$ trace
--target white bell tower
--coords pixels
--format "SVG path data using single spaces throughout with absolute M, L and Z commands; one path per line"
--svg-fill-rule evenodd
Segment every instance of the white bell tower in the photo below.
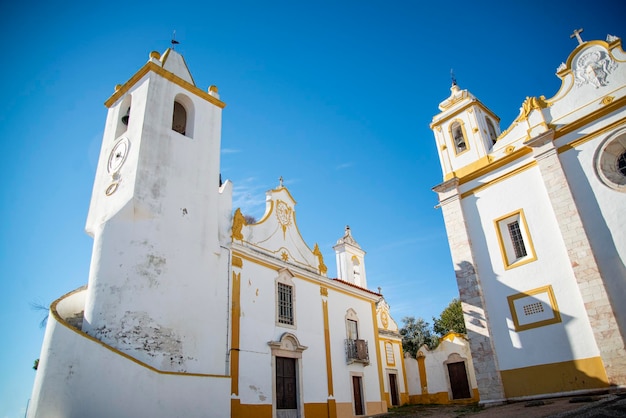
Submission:
M 162 55 L 153 51 L 147 63 L 105 102 L 109 108 L 86 227 L 94 242 L 82 330 L 103 342 L 159 370 L 191 373 L 224 374 L 227 351 L 228 303 L 228 253 L 232 187 L 230 183 L 220 184 L 220 152 L 222 103 L 214 85 L 205 92 L 196 86 L 183 57 L 171 48 Z
M 336 254 L 337 271 L 338 279 L 357 286 L 367 289 L 367 285 L 364 258 L 365 253 L 352 236 L 350 227 L 346 225 L 344 236 L 338 240 L 336 245 L 333 248 Z
M 453 79 L 450 96 L 439 105 L 440 113 L 434 117 L 430 126 L 434 133 L 444 177 L 444 180 L 462 176 L 465 170 L 474 167 L 474 163 L 488 163 L 488 155 L 495 144 L 500 132 L 499 123 L 500 119 L 480 101 L 467 90 L 461 90 Z

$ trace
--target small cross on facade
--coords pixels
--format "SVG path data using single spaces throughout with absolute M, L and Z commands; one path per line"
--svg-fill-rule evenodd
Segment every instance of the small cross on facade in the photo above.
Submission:
M 574 30 L 572 35 L 570 35 L 570 38 L 576 38 L 580 46 L 581 45 L 582 45 L 584 41 L 582 39 L 580 35 L 583 31 L 583 29 L 582 28 Z

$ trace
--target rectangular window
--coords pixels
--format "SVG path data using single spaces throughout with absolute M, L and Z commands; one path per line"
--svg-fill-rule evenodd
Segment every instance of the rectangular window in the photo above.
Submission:
M 293 303 L 292 286 L 287 285 L 282 283 L 277 283 L 278 317 L 278 322 L 280 323 L 292 325 L 294 324 L 293 307 Z
M 512 243 L 515 255 L 518 259 L 526 256 L 527 254 L 522 235 L 520 229 L 519 224 L 520 223 L 516 220 L 507 225 Z
M 537 258 L 535 254 L 528 226 L 526 222 L 523 209 L 519 210 L 500 217 L 494 221 L 495 227 L 505 269 L 516 267 L 533 261 Z
M 560 312 L 557 304 L 554 292 L 551 285 L 545 286 L 509 296 L 507 298 L 514 326 L 516 332 L 519 332 L 561 322 Z
M 348 339 L 353 340 L 357 340 L 358 338 L 358 334 L 357 321 L 351 320 L 347 320 L 348 335 Z

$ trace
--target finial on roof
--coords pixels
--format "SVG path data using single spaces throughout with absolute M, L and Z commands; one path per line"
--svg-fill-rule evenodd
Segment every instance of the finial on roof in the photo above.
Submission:
M 280 176 L 279 179 L 279 188 L 283 188 L 284 186 L 283 184 L 284 180 L 282 176 Z
M 176 30 L 173 31 L 171 42 L 172 48 L 173 49 L 175 49 L 175 45 L 179 44 L 180 42 L 175 39 L 176 35 Z
M 573 32 L 570 36 L 570 38 L 576 38 L 580 46 L 581 45 L 584 43 L 584 42 L 579 34 L 583 32 L 583 28 L 581 28 L 573 31 Z
M 337 241 L 337 245 L 344 244 L 349 244 L 354 246 L 358 248 L 360 248 L 360 247 L 351 234 L 351 230 L 349 225 L 346 225 L 345 229 L 344 236 Z
M 452 86 L 456 86 L 457 85 L 457 81 L 453 70 L 451 67 L 450 73 L 452 84 Z

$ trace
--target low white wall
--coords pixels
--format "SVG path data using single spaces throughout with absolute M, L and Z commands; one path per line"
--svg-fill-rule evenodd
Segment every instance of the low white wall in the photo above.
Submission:
M 411 403 L 444 403 L 453 402 L 450 396 L 451 392 L 447 366 L 447 362 L 456 362 L 461 360 L 465 362 L 469 386 L 473 396 L 477 388 L 477 384 L 468 341 L 464 338 L 455 334 L 447 334 L 435 349 L 429 350 L 426 346 L 422 346 L 419 350 L 420 355 L 424 357 L 424 366 L 426 378 L 426 382 L 422 382 L 420 377 L 418 361 L 407 354 L 404 359 L 404 363 L 407 376 L 407 382 Z M 425 387 L 425 391 L 421 390 Z
M 52 305 L 29 410 L 27 417 L 88 417 L 92 418 L 129 417 L 230 417 L 230 377 L 161 373 L 108 348 L 81 332 L 67 326 L 54 310 L 58 306 Z M 64 315 L 70 315 L 70 307 L 79 307 L 84 291 L 78 291 L 64 298 L 57 304 Z

